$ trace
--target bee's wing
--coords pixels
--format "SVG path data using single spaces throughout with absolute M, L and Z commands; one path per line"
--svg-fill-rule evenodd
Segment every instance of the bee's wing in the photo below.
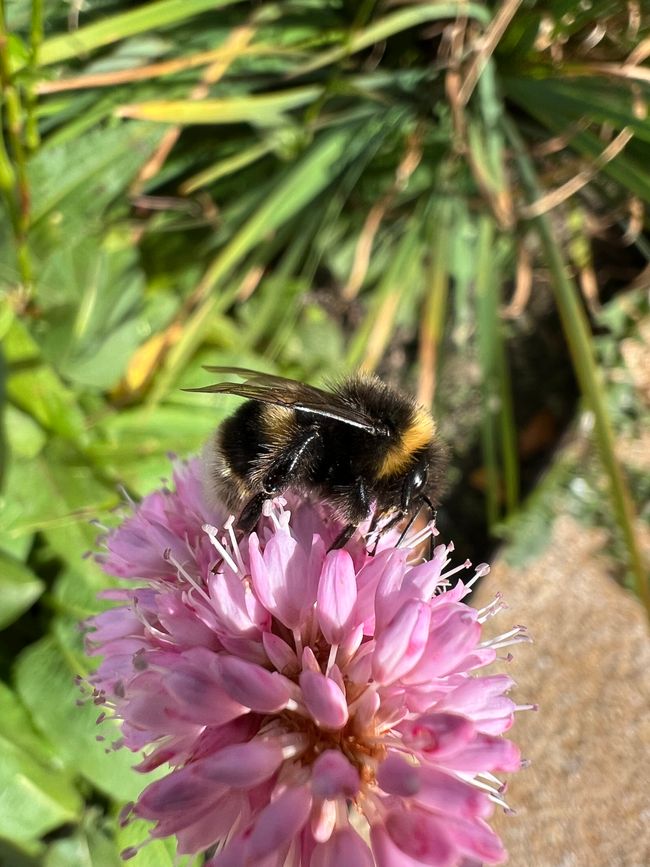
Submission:
M 285 406 L 310 414 L 327 417 L 374 433 L 378 432 L 376 422 L 366 414 L 352 406 L 337 395 L 294 380 L 243 368 L 214 366 L 204 366 L 206 371 L 214 373 L 225 373 L 238 375 L 245 380 L 241 383 L 224 382 L 198 388 L 185 389 L 192 392 L 217 393 L 227 393 L 262 402 Z

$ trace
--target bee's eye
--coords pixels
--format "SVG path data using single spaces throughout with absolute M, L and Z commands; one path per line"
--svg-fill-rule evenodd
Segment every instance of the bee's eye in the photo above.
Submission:
M 422 489 L 426 482 L 426 471 L 418 469 L 413 473 L 411 481 L 412 487 L 416 492 Z

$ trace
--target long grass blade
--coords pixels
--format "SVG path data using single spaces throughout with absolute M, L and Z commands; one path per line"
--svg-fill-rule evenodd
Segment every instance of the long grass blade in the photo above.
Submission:
M 121 106 L 117 112 L 118 116 L 163 123 L 184 124 L 222 124 L 249 123 L 260 126 L 276 124 L 280 122 L 285 112 L 310 104 L 323 94 L 323 88 L 319 86 L 309 86 L 280 92 L 218 100 L 203 100 L 198 102 L 176 101 L 154 101 L 138 104 Z
M 580 300 L 579 290 L 569 275 L 550 218 L 545 214 L 536 217 L 531 221 L 537 230 L 553 280 L 552 285 L 577 377 L 584 396 L 594 415 L 596 437 L 605 470 L 609 478 L 613 508 L 627 548 L 630 568 L 635 578 L 635 589 L 650 615 L 650 587 L 634 527 L 634 507 L 620 466 L 615 454 L 613 429 L 605 401 L 602 379 L 595 359 L 586 316 Z M 530 202 L 540 198 L 541 192 L 534 168 L 521 136 L 512 122 L 506 118 L 503 123 L 506 135 L 513 149 L 522 182 Z
M 331 49 L 326 50 L 292 72 L 291 77 L 307 74 L 335 62 L 408 29 L 436 20 L 454 19 L 459 16 L 476 20 L 485 25 L 490 21 L 490 14 L 486 8 L 475 3 L 459 1 L 460 2 L 429 2 L 388 14 L 383 18 L 350 35 L 344 34 L 342 38 L 342 44 Z
M 80 28 L 73 32 L 52 37 L 44 41 L 40 49 L 39 64 L 42 67 L 68 60 L 134 35 L 179 23 L 203 12 L 232 5 L 238 0 L 159 0 L 159 2 L 149 3 L 132 10 L 103 18 L 98 21 Z
M 500 406 L 497 372 L 498 341 L 494 299 L 495 269 L 494 255 L 495 233 L 493 220 L 485 214 L 479 221 L 479 229 L 475 283 L 478 347 L 482 376 L 482 401 L 481 438 L 485 475 L 486 513 L 489 527 L 493 527 L 499 519 L 501 494 L 501 482 L 499 465 L 498 418 Z

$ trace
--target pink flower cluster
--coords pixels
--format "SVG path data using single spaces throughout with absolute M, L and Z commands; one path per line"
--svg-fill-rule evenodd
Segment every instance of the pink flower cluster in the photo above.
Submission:
M 487 821 L 504 788 L 493 772 L 517 771 L 521 764 L 518 749 L 504 737 L 518 708 L 506 694 L 514 682 L 506 675 L 473 673 L 494 660 L 499 647 L 526 639 L 520 626 L 496 640 L 481 642 L 481 623 L 503 607 L 499 599 L 479 612 L 462 602 L 473 581 L 448 588 L 450 546 L 438 545 L 430 562 L 412 562 L 417 545 L 433 531 L 429 527 L 396 547 L 396 534 L 386 534 L 373 557 L 366 551 L 366 539 L 358 533 L 344 550 L 327 550 L 341 529 L 325 506 L 296 499 L 269 503 L 257 531 L 237 541 L 231 520 L 206 508 L 196 462 L 176 469 L 174 490 L 160 490 L 145 498 L 130 518 L 108 536 L 102 563 L 110 574 L 137 581 L 133 586 L 104 594 L 122 603 L 90 620 L 89 651 L 104 658 L 92 680 L 96 699 L 122 720 L 123 743 L 133 751 L 149 750 L 137 768 L 144 773 L 167 763 L 171 772 L 149 785 L 127 811 L 154 822 L 151 837 L 176 836 L 179 854 L 208 853 L 208 867 L 399 867 L 500 863 L 507 855 Z

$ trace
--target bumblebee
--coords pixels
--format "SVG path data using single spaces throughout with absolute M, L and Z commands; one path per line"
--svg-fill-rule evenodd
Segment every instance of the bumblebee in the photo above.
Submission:
M 315 496 L 331 504 L 346 525 L 332 547 L 342 547 L 375 505 L 375 525 L 385 518 L 383 530 L 408 517 L 413 519 L 425 503 L 433 511 L 439 501 L 447 462 L 447 450 L 437 437 L 433 417 L 423 406 L 373 376 L 359 374 L 342 380 L 327 391 L 297 381 L 242 368 L 226 367 L 206 367 L 207 372 L 237 375 L 243 382 L 222 382 L 189 391 L 234 394 L 248 399 L 222 423 L 205 449 L 206 482 L 210 496 L 223 500 L 239 516 L 237 526 L 248 533 L 261 517 L 264 501 L 279 495 L 289 488 Z

